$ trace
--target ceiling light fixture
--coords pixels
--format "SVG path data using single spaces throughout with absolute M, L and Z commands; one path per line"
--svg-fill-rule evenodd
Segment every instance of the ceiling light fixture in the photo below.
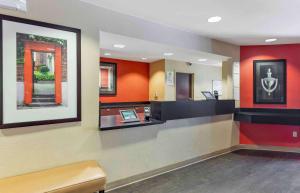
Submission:
M 144 58 L 140 58 L 143 60 L 147 60 L 147 58 L 143 57 Z
M 199 62 L 204 62 L 208 60 L 203 58 L 202 59 L 198 59 Z
M 122 44 L 114 44 L 113 47 L 117 48 L 121 48 L 121 49 L 126 47 L 126 45 Z
M 104 53 L 105 56 L 111 56 L 111 53 Z
M 275 38 L 269 38 L 271 39 L 267 39 L 264 41 L 268 43 L 277 41 L 277 39 Z
M 163 54 L 165 55 L 163 56 L 170 56 L 174 55 L 174 53 L 168 52 L 167 52 Z
M 218 16 L 214 16 L 209 18 L 208 17 L 208 22 L 211 23 L 216 23 L 221 21 L 222 19 L 222 17 Z

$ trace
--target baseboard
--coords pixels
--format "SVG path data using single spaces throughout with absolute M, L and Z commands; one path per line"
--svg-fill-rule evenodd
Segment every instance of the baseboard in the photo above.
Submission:
M 239 144 L 241 145 L 237 145 L 236 148 L 239 149 L 256 150 L 274 151 L 283 152 L 300 153 L 300 148 L 294 147 L 290 147 L 274 146 L 269 146 L 255 145 Z
M 176 170 L 195 164 L 206 160 L 226 154 L 234 151 L 239 150 L 239 146 L 235 146 L 228 148 L 207 154 L 188 160 L 184 161 L 164 167 L 137 175 L 123 179 L 116 181 L 108 183 L 106 187 L 107 189 L 106 193 L 107 192 L 126 186 L 135 183 L 151 178 L 157 176 Z

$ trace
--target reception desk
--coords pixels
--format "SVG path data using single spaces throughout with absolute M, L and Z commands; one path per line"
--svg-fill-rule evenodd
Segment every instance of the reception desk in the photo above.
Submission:
M 234 119 L 236 121 L 248 123 L 265 124 L 271 124 L 290 125 L 300 125 L 300 109 L 275 109 L 267 108 L 269 109 L 263 108 L 240 108 L 235 110 Z
M 138 104 L 139 103 L 129 104 L 120 104 L 120 107 L 116 104 L 104 105 L 100 108 L 100 112 L 102 112 L 100 127 L 101 130 L 107 130 L 120 129 L 134 127 L 153 125 L 157 124 L 161 124 L 169 120 L 183 119 L 190 118 L 221 115 L 229 114 L 233 114 L 235 109 L 235 100 L 201 100 L 199 101 L 152 101 L 148 103 Z M 122 122 L 122 119 L 118 112 L 119 109 L 127 109 L 135 109 L 138 113 L 140 121 L 138 122 L 126 123 Z M 151 119 L 148 121 L 144 120 L 144 114 L 141 112 L 144 106 L 151 106 Z M 112 114 L 108 114 L 109 111 Z
M 234 113 L 235 107 L 235 100 L 205 100 L 195 101 L 189 100 L 191 101 L 155 101 L 151 102 L 152 118 L 163 121 L 179 119 L 191 118 L 209 116 L 221 115 Z

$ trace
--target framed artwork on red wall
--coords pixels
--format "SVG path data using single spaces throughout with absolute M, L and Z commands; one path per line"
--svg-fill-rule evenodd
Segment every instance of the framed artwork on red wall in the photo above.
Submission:
M 4 15 L 0 15 L 1 29 L 1 55 L 0 59 L 1 63 L 0 68 L 1 89 L 0 99 L 1 103 L 0 108 L 1 113 L 0 116 L 1 128 L 23 127 L 28 126 L 51 124 L 67 122 L 75 122 L 81 120 L 81 69 L 80 58 L 81 52 L 80 47 L 81 31 L 78 29 L 57 25 L 36 21 Z
M 254 93 L 254 104 L 286 104 L 286 59 L 280 59 L 278 60 L 255 60 L 254 63 Z
M 99 88 L 100 96 L 115 95 L 116 95 L 117 83 L 117 64 L 115 63 L 100 62 L 100 73 L 99 84 Z

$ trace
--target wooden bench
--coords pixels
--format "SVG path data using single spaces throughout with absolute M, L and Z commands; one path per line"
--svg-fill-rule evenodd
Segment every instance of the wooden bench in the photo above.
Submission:
M 55 168 L 37 172 L 6 178 L 0 180 L 0 193 L 85 193 L 104 192 L 105 185 L 106 181 L 106 176 L 104 172 L 100 167 L 96 161 L 86 161 Z

